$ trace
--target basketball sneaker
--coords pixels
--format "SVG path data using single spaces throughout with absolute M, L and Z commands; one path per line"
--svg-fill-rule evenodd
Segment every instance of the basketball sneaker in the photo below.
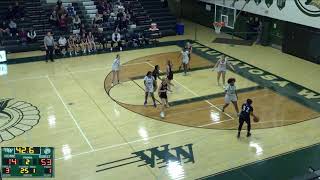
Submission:
M 163 112 L 161 112 L 160 115 L 161 118 L 164 118 L 165 117 L 165 113 Z
M 251 135 L 251 133 L 249 131 L 247 134 L 247 137 L 250 137 Z

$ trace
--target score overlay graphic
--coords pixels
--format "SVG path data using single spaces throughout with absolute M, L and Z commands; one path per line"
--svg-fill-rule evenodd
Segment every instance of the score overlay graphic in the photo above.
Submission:
M 54 177 L 54 147 L 1 147 L 1 158 L 2 162 L 1 165 L 2 177 L 46 177 L 51 178 L 49 177 Z

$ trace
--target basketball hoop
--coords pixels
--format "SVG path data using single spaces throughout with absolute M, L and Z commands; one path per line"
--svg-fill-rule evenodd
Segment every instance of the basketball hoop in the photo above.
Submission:
M 222 32 L 220 31 L 221 29 L 225 24 L 224 22 L 214 22 L 213 24 L 216 34 L 220 34 Z

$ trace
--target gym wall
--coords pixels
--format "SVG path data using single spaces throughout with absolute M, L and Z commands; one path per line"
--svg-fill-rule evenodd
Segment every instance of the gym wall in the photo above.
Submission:
M 222 30 L 232 32 L 232 31 L 239 32 L 248 32 L 250 28 L 249 29 L 247 21 L 251 19 L 257 19 L 262 21 L 264 26 L 263 33 L 262 41 L 263 45 L 267 45 L 282 49 L 283 52 L 302 58 L 315 63 L 320 64 L 320 45 L 320 30 L 317 28 L 310 27 L 298 24 L 269 17 L 251 13 L 247 12 L 242 12 L 238 18 L 236 22 L 234 30 L 225 28 Z M 194 22 L 208 27 L 213 28 L 212 24 L 214 20 L 214 4 L 211 8 L 211 11 L 207 11 L 206 8 L 207 3 L 195 0 L 180 0 L 180 2 L 176 0 L 168 0 L 171 11 L 176 15 L 178 19 L 183 18 L 190 20 Z M 238 36 L 244 39 L 254 38 L 247 34 L 239 34 Z M 293 32 L 295 32 L 293 37 Z M 302 41 L 304 43 L 299 43 Z

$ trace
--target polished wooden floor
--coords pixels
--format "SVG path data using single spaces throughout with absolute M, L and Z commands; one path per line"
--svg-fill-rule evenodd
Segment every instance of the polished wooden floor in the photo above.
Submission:
M 163 119 L 159 116 L 160 106 L 157 109 L 152 106 L 144 107 L 143 103 L 144 99 L 144 89 L 143 78 L 147 71 L 153 71 L 154 65 L 159 65 L 161 72 L 165 72 L 167 58 L 173 62 L 173 71 L 178 71 L 181 61 L 178 57 L 181 52 L 171 52 L 169 53 L 162 53 L 144 57 L 133 60 L 123 65 L 121 76 L 122 83 L 111 87 L 112 73 L 108 74 L 105 81 L 105 88 L 110 97 L 115 100 L 118 104 L 127 109 L 144 116 L 162 121 L 186 126 L 216 129 L 237 129 L 238 125 L 237 116 L 232 105 L 227 109 L 225 113 L 221 112 L 222 107 L 224 104 L 223 87 L 217 85 L 216 78 L 216 73 L 211 71 L 214 64 L 195 54 L 192 55 L 191 66 L 194 69 L 201 69 L 199 70 L 191 71 L 188 76 L 183 76 L 181 72 L 176 72 L 172 83 L 174 84 L 173 93 L 169 93 L 169 102 L 183 100 L 191 100 L 180 104 L 167 109 L 166 113 L 167 117 Z M 293 124 L 307 120 L 313 119 L 320 116 L 319 113 L 272 91 L 267 89 L 254 89 L 247 92 L 239 93 L 239 107 L 249 98 L 254 100 L 255 113 L 260 117 L 260 122 L 253 124 L 253 128 L 257 129 L 264 128 L 268 128 Z M 232 72 L 227 72 L 227 78 L 233 77 L 237 79 L 237 87 L 240 89 L 258 87 L 258 85 L 237 74 Z M 221 94 L 216 98 L 205 97 L 214 94 Z M 191 99 L 197 97 L 204 97 L 196 100 Z M 156 96 L 159 105 L 161 100 Z
M 21 101 L 30 103 L 38 109 L 41 117 L 38 123 L 31 129 L 13 139 L 1 142 L 1 146 L 52 146 L 56 148 L 56 175 L 54 179 L 61 180 L 149 179 L 194 179 L 229 169 L 309 145 L 320 142 L 320 133 L 318 129 L 320 120 L 317 113 L 287 98 L 267 89 L 257 89 L 240 94 L 241 102 L 249 96 L 255 99 L 255 111 L 261 116 L 261 122 L 253 125 L 252 137 L 247 138 L 243 135 L 240 139 L 236 139 L 236 120 L 230 120 L 230 116 L 235 119 L 233 108 L 229 107 L 225 114 L 203 101 L 179 104 L 171 107 L 165 120 L 159 120 L 159 110 L 151 107 L 142 108 L 143 98 L 143 92 L 136 84 L 142 85 L 141 79 L 134 79 L 135 83 L 129 78 L 143 75 L 156 64 L 160 64 L 162 71 L 164 66 L 158 59 L 169 58 L 174 61 L 177 69 L 177 52 L 181 49 L 177 46 L 155 48 L 121 52 L 121 61 L 123 65 L 121 73 L 122 84 L 110 88 L 108 76 L 111 70 L 111 65 L 116 53 L 70 58 L 52 63 L 38 62 L 22 64 L 10 65 L 8 71 L 8 76 L 0 76 L 1 98 L 15 98 L 11 101 Z M 214 37 L 213 30 L 198 26 L 198 39 L 201 43 L 296 83 L 311 89 L 315 92 L 320 92 L 320 85 L 318 81 L 313 79 L 320 76 L 319 66 L 282 53 L 275 49 L 255 45 L 250 47 L 222 45 L 210 43 Z M 166 167 L 160 168 L 158 163 L 154 167 L 144 166 L 142 162 L 106 169 L 105 163 L 115 161 L 116 165 L 122 164 L 118 160 L 130 157 L 132 153 L 156 147 L 163 151 L 163 146 L 167 144 L 172 148 L 183 146 L 186 151 L 186 144 L 192 144 L 194 162 L 169 162 Z M 170 94 L 170 101 L 179 101 L 198 96 L 204 96 L 221 92 L 221 88 L 216 85 L 214 72 L 206 68 L 191 72 L 190 76 L 183 76 L 179 73 L 175 73 L 175 83 L 174 93 Z M 186 35 L 163 38 L 162 41 L 182 39 L 193 39 L 193 24 L 186 22 Z M 237 77 L 239 89 L 258 86 L 257 84 L 229 71 L 228 76 Z M 201 57 L 193 55 L 192 67 L 205 67 L 213 65 Z M 208 99 L 206 100 L 219 108 L 223 102 L 223 97 Z M 131 161 L 124 160 L 123 164 Z M 197 82 L 194 78 L 201 79 Z

